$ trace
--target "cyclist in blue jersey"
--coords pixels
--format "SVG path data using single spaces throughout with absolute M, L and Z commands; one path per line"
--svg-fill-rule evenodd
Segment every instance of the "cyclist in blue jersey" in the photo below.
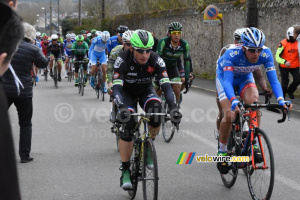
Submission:
M 277 77 L 273 56 L 271 50 L 267 47 L 264 46 L 265 40 L 265 36 L 261 30 L 252 27 L 247 29 L 242 33 L 241 38 L 243 44 L 239 46 L 232 46 L 227 49 L 223 56 L 220 57 L 217 62 L 216 81 L 216 87 L 221 106 L 224 113 L 224 117 L 220 124 L 219 146 L 218 155 L 227 156 L 227 140 L 231 131 L 231 122 L 235 114 L 240 111 L 238 105 L 240 102 L 235 96 L 234 87 L 239 87 L 238 93 L 243 101 L 247 104 L 258 102 L 258 91 L 254 81 L 252 72 L 259 68 L 262 65 L 264 65 L 268 79 L 279 105 L 286 107 L 286 103 L 290 103 L 290 110 L 292 106 L 291 102 L 284 100 L 282 89 Z M 229 168 L 227 162 L 220 162 L 216 165 L 221 174 L 228 174 Z M 256 160 L 262 160 L 261 153 L 257 145 L 254 149 L 254 155 Z
M 69 58 L 72 52 L 72 45 L 74 42 L 75 41 L 71 39 L 71 35 L 69 34 L 66 35 L 66 40 L 64 40 L 64 45 L 63 43 L 65 58 L 66 58 L 65 61 L 65 65 L 64 63 L 65 69 L 65 78 L 67 78 L 68 64 L 70 60 Z
M 123 33 L 128 30 L 129 30 L 127 26 L 121 25 L 117 28 L 116 33 L 117 31 L 117 35 L 111 37 L 108 41 L 108 48 L 107 46 L 108 55 L 110 54 L 111 50 L 115 47 L 119 45 L 122 45 L 123 44 L 122 37 Z
M 97 64 L 97 59 L 99 59 L 99 61 L 101 64 L 103 75 L 103 82 L 105 83 L 106 81 L 107 60 L 106 52 L 105 51 L 107 48 L 107 41 L 108 41 L 110 37 L 110 33 L 107 31 L 103 31 L 100 35 L 95 38 L 94 38 L 89 50 L 90 54 L 91 64 L 91 72 L 90 72 L 92 77 L 91 80 L 91 85 L 94 89 L 94 76 L 96 72 Z M 103 86 L 104 92 L 108 92 L 106 90 L 105 84 Z

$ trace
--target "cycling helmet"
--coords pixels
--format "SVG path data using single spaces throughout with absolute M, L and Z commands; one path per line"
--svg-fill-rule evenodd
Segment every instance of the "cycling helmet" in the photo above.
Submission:
M 134 31 L 131 37 L 130 41 L 133 47 L 138 48 L 149 48 L 153 46 L 154 45 L 154 41 L 153 37 L 151 33 L 147 31 L 138 29 L 139 30 Z
M 71 39 L 71 34 L 67 34 L 66 37 L 67 39 Z
M 73 33 L 70 34 L 72 39 L 75 39 L 76 37 L 77 36 Z
M 101 36 L 102 32 L 100 31 L 96 31 L 96 36 Z
M 131 37 L 133 33 L 133 31 L 129 30 L 127 31 L 125 31 L 122 37 L 122 39 L 124 43 L 129 42 L 130 42 Z
M 41 33 L 40 32 L 36 32 L 36 37 L 40 37 L 41 35 Z
M 174 22 L 170 23 L 168 27 L 168 31 L 170 32 L 175 30 L 176 31 L 182 31 L 182 25 L 178 22 Z
M 121 25 L 117 28 L 116 32 L 119 33 L 123 33 L 128 30 L 129 30 L 127 26 L 123 25 Z
M 82 34 L 86 34 L 86 31 L 85 30 L 81 30 L 80 32 L 81 36 Z
M 41 37 L 44 39 L 48 39 L 47 35 L 45 34 L 47 33 L 42 33 Z
M 241 43 L 241 36 L 242 34 L 245 30 L 245 28 L 239 28 L 241 29 L 236 29 L 233 35 L 234 40 L 240 43 Z
M 51 40 L 57 40 L 58 39 L 58 35 L 57 34 L 53 34 L 52 36 L 51 34 Z
M 101 35 L 101 38 L 103 42 L 107 42 L 108 41 L 110 37 L 110 33 L 107 31 L 103 31 Z
M 287 39 L 290 39 L 290 37 L 294 37 L 294 27 L 289 27 L 287 31 Z
M 254 27 L 249 27 L 251 28 L 246 28 L 244 32 L 243 32 L 241 36 L 241 40 L 244 46 L 251 47 L 263 47 L 263 46 L 265 42 L 265 37 L 264 33 L 260 30 Z
M 91 35 L 93 34 L 89 33 L 88 32 L 87 37 L 91 37 Z
M 92 29 L 91 32 L 92 35 L 96 35 L 97 30 L 96 29 Z
M 78 35 L 77 34 L 76 39 L 77 42 L 84 41 L 84 37 L 82 35 Z

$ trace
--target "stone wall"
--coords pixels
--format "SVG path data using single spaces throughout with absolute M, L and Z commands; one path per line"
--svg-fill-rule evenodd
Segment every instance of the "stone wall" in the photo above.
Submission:
M 193 8 L 178 9 L 174 10 L 151 12 L 143 14 L 132 14 L 115 16 L 111 26 L 116 27 L 120 24 L 125 24 L 131 29 L 135 29 L 140 28 L 155 32 L 158 39 L 166 36 L 167 26 L 170 22 L 179 21 L 183 26 L 183 33 L 182 38 L 186 40 L 190 44 L 192 57 L 194 65 L 194 71 L 201 73 L 209 73 L 213 75 L 215 72 L 216 65 L 215 65 L 221 46 L 221 26 L 210 26 L 204 25 L 203 18 L 203 13 L 204 7 L 200 8 L 192 7 Z M 259 3 L 259 13 L 258 26 L 266 34 L 266 46 L 270 47 L 274 54 L 275 55 L 278 43 L 286 37 L 286 30 L 294 24 L 299 23 L 300 0 L 274 0 L 270 1 L 264 1 Z M 223 45 L 225 45 L 233 42 L 233 33 L 235 29 L 247 26 L 246 25 L 246 4 L 242 4 L 235 6 L 231 3 L 225 3 L 221 4 L 215 4 L 223 15 L 224 27 L 224 40 Z

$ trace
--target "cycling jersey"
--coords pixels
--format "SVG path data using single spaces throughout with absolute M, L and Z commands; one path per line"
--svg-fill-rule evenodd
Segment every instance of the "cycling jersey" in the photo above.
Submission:
M 276 62 L 280 64 L 280 67 L 284 68 L 295 68 L 299 67 L 300 63 L 299 62 L 298 43 L 298 41 L 292 42 L 287 41 L 287 39 L 283 40 L 282 40 L 278 46 L 278 48 L 276 52 Z M 286 61 L 290 62 L 290 66 L 288 67 L 285 64 Z
M 63 44 L 58 42 L 56 43 L 58 44 L 53 44 L 51 41 L 47 49 L 47 57 L 51 54 L 52 54 L 56 57 L 54 58 L 61 58 L 62 55 L 64 55 Z
M 123 101 L 122 90 L 129 92 L 130 96 L 137 97 L 143 94 L 146 88 L 153 88 L 152 82 L 152 78 L 156 75 L 159 82 L 164 92 L 169 106 L 171 110 L 176 107 L 174 94 L 170 84 L 169 85 L 169 80 L 165 65 L 165 64 L 162 58 L 158 56 L 155 52 L 151 52 L 150 57 L 146 64 L 142 65 L 138 64 L 134 58 L 133 54 L 130 50 L 126 50 L 119 55 L 116 60 L 114 66 L 114 79 L 113 83 L 114 97 L 117 100 L 118 104 L 123 104 L 124 100 Z M 146 102 L 142 109 L 148 103 Z M 151 99 L 151 96 L 148 97 Z
M 185 40 L 181 39 L 180 40 L 177 48 L 175 49 L 172 47 L 171 42 L 171 37 L 165 37 L 159 41 L 157 51 L 158 55 L 162 57 L 164 60 L 166 64 L 168 72 L 172 70 L 173 71 L 177 66 L 178 68 L 177 63 L 178 59 L 180 59 L 181 55 L 183 55 L 184 61 L 184 69 L 178 69 L 180 73 L 185 72 L 185 78 L 189 78 L 190 70 L 190 49 L 189 45 Z
M 49 42 L 45 43 L 44 42 L 43 40 L 41 43 L 42 51 L 45 57 L 47 56 L 47 49 L 49 45 Z
M 74 44 L 74 40 L 70 40 L 70 42 L 68 42 L 67 38 L 64 42 L 64 46 L 65 54 L 69 56 L 71 55 L 72 47 L 73 42 Z
M 92 65 L 96 65 L 97 63 L 97 59 L 101 60 L 100 61 L 100 63 L 105 64 L 107 63 L 106 52 L 105 54 L 105 49 L 107 49 L 107 43 L 103 43 L 101 37 L 102 36 L 96 36 L 98 37 L 94 38 L 92 43 L 90 47 L 90 57 L 89 55 Z
M 112 49 L 118 45 L 122 44 L 120 42 L 119 44 L 118 37 L 117 35 L 115 36 L 110 37 L 110 38 L 107 43 L 108 44 L 107 47 L 108 53 L 110 53 Z
M 74 57 L 74 54 L 79 56 L 88 55 L 88 49 L 89 51 L 88 45 L 87 43 L 83 41 L 82 45 L 78 45 L 77 41 L 75 41 L 72 45 L 72 53 L 71 57 Z
M 107 66 L 107 84 L 112 83 L 112 79 L 114 64 L 115 60 L 116 60 L 120 53 L 124 51 L 123 46 L 124 45 L 119 45 L 112 49 L 112 50 L 110 54 Z
M 90 47 L 90 51 L 102 52 L 106 50 L 104 49 L 107 49 L 107 43 L 103 43 L 101 37 L 102 36 L 97 36 L 99 37 L 94 38 L 92 43 Z
M 271 50 L 267 47 L 264 46 L 262 51 L 257 62 L 253 63 L 248 62 L 243 50 L 242 46 L 231 46 L 224 54 L 224 55 L 219 58 L 217 62 L 217 71 L 216 84 L 217 90 L 219 94 L 219 98 L 225 93 L 228 99 L 231 101 L 236 98 L 233 87 L 236 86 L 243 86 L 243 88 L 240 88 L 240 92 L 246 88 L 245 82 L 249 81 L 249 87 L 255 87 L 253 79 L 252 72 L 259 68 L 263 64 L 266 70 L 266 73 L 270 83 L 273 91 L 277 99 L 283 97 L 283 94 L 281 86 L 277 78 L 276 70 L 274 64 L 274 62 Z M 252 76 L 245 80 L 245 76 L 249 76 L 249 72 Z

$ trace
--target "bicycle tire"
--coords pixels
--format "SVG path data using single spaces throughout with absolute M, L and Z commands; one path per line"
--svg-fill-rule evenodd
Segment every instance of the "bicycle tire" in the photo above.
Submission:
M 45 76 L 44 80 L 47 81 L 48 79 L 48 70 L 47 67 L 45 72 L 44 70 L 44 78 Z
M 158 173 L 157 160 L 155 148 L 153 140 L 151 138 L 147 138 L 144 143 L 143 148 L 144 146 L 143 152 L 143 156 L 142 175 L 142 179 L 143 195 L 144 199 L 150 199 L 157 200 L 158 196 Z M 148 150 L 148 148 L 151 153 L 151 157 L 153 162 L 153 169 L 149 169 L 147 166 L 147 160 L 149 155 L 147 155 Z
M 274 157 L 272 147 L 270 141 L 268 137 L 264 131 L 259 128 L 255 129 L 255 137 L 259 136 L 262 144 L 262 148 L 258 143 L 259 149 L 263 149 L 265 157 L 264 157 L 266 161 L 267 169 L 254 169 L 253 174 L 247 173 L 247 176 L 248 188 L 251 195 L 252 199 L 265 199 L 267 200 L 271 198 L 272 193 L 274 185 L 275 176 L 275 172 Z M 247 172 L 251 172 L 252 164 L 247 165 Z M 257 166 L 261 166 L 265 163 L 263 162 L 261 163 L 256 163 Z M 262 185 L 263 183 L 267 186 L 265 190 L 264 189 Z M 265 181 L 263 178 L 266 177 Z M 266 171 L 269 170 L 269 172 Z
M 100 91 L 99 80 L 99 72 L 97 72 L 95 78 L 93 79 L 97 82 L 95 84 L 94 82 L 95 88 L 97 99 L 99 99 L 100 95 L 99 89 Z
M 81 85 L 82 87 L 81 80 L 81 75 L 82 77 L 81 72 L 79 69 L 78 78 L 78 91 L 79 95 L 81 92 Z
M 119 145 L 120 135 L 120 131 L 118 127 L 116 126 L 115 126 L 117 129 L 115 134 L 116 136 L 116 142 L 118 153 L 119 151 Z
M 237 178 L 238 172 L 238 166 L 236 162 L 231 162 L 233 163 L 228 163 L 228 165 L 230 168 L 229 172 L 226 174 L 222 174 L 220 173 L 222 181 L 225 187 L 230 188 L 235 184 Z M 236 134 L 233 126 L 231 134 L 227 141 L 227 148 L 228 156 L 232 157 L 233 156 L 237 156 L 237 147 L 233 137 Z M 219 140 L 218 141 L 219 143 Z
M 67 67 L 68 71 L 68 81 L 71 82 L 72 80 L 72 71 L 71 64 L 69 61 L 68 65 L 68 69 Z
M 162 131 L 163 137 L 165 141 L 165 142 L 169 143 L 172 139 L 174 135 L 175 131 L 175 126 L 171 121 L 171 119 L 169 115 L 166 115 L 163 119 L 162 122 Z M 163 111 L 167 114 L 168 106 L 165 100 L 162 100 L 162 105 L 163 103 L 162 108 L 164 109 Z
M 80 70 L 81 72 L 81 94 L 83 97 L 84 93 L 84 83 L 85 85 L 84 74 L 82 67 Z
M 98 76 L 99 78 L 99 89 L 101 94 L 101 98 L 103 102 L 105 99 L 105 95 L 103 85 L 103 78 L 102 74 L 103 76 L 101 69 L 97 72 L 99 72 Z
M 134 199 L 136 195 L 138 186 L 138 178 L 140 174 L 139 172 L 140 170 L 140 158 L 136 153 L 136 152 L 140 152 L 140 144 L 136 144 L 134 148 L 133 152 L 131 156 L 130 163 L 131 163 L 130 166 L 131 179 L 132 185 L 132 189 L 128 190 L 128 194 L 130 199 Z
M 57 68 L 57 64 L 55 64 L 54 69 L 54 84 L 57 90 L 58 86 L 58 75 Z

